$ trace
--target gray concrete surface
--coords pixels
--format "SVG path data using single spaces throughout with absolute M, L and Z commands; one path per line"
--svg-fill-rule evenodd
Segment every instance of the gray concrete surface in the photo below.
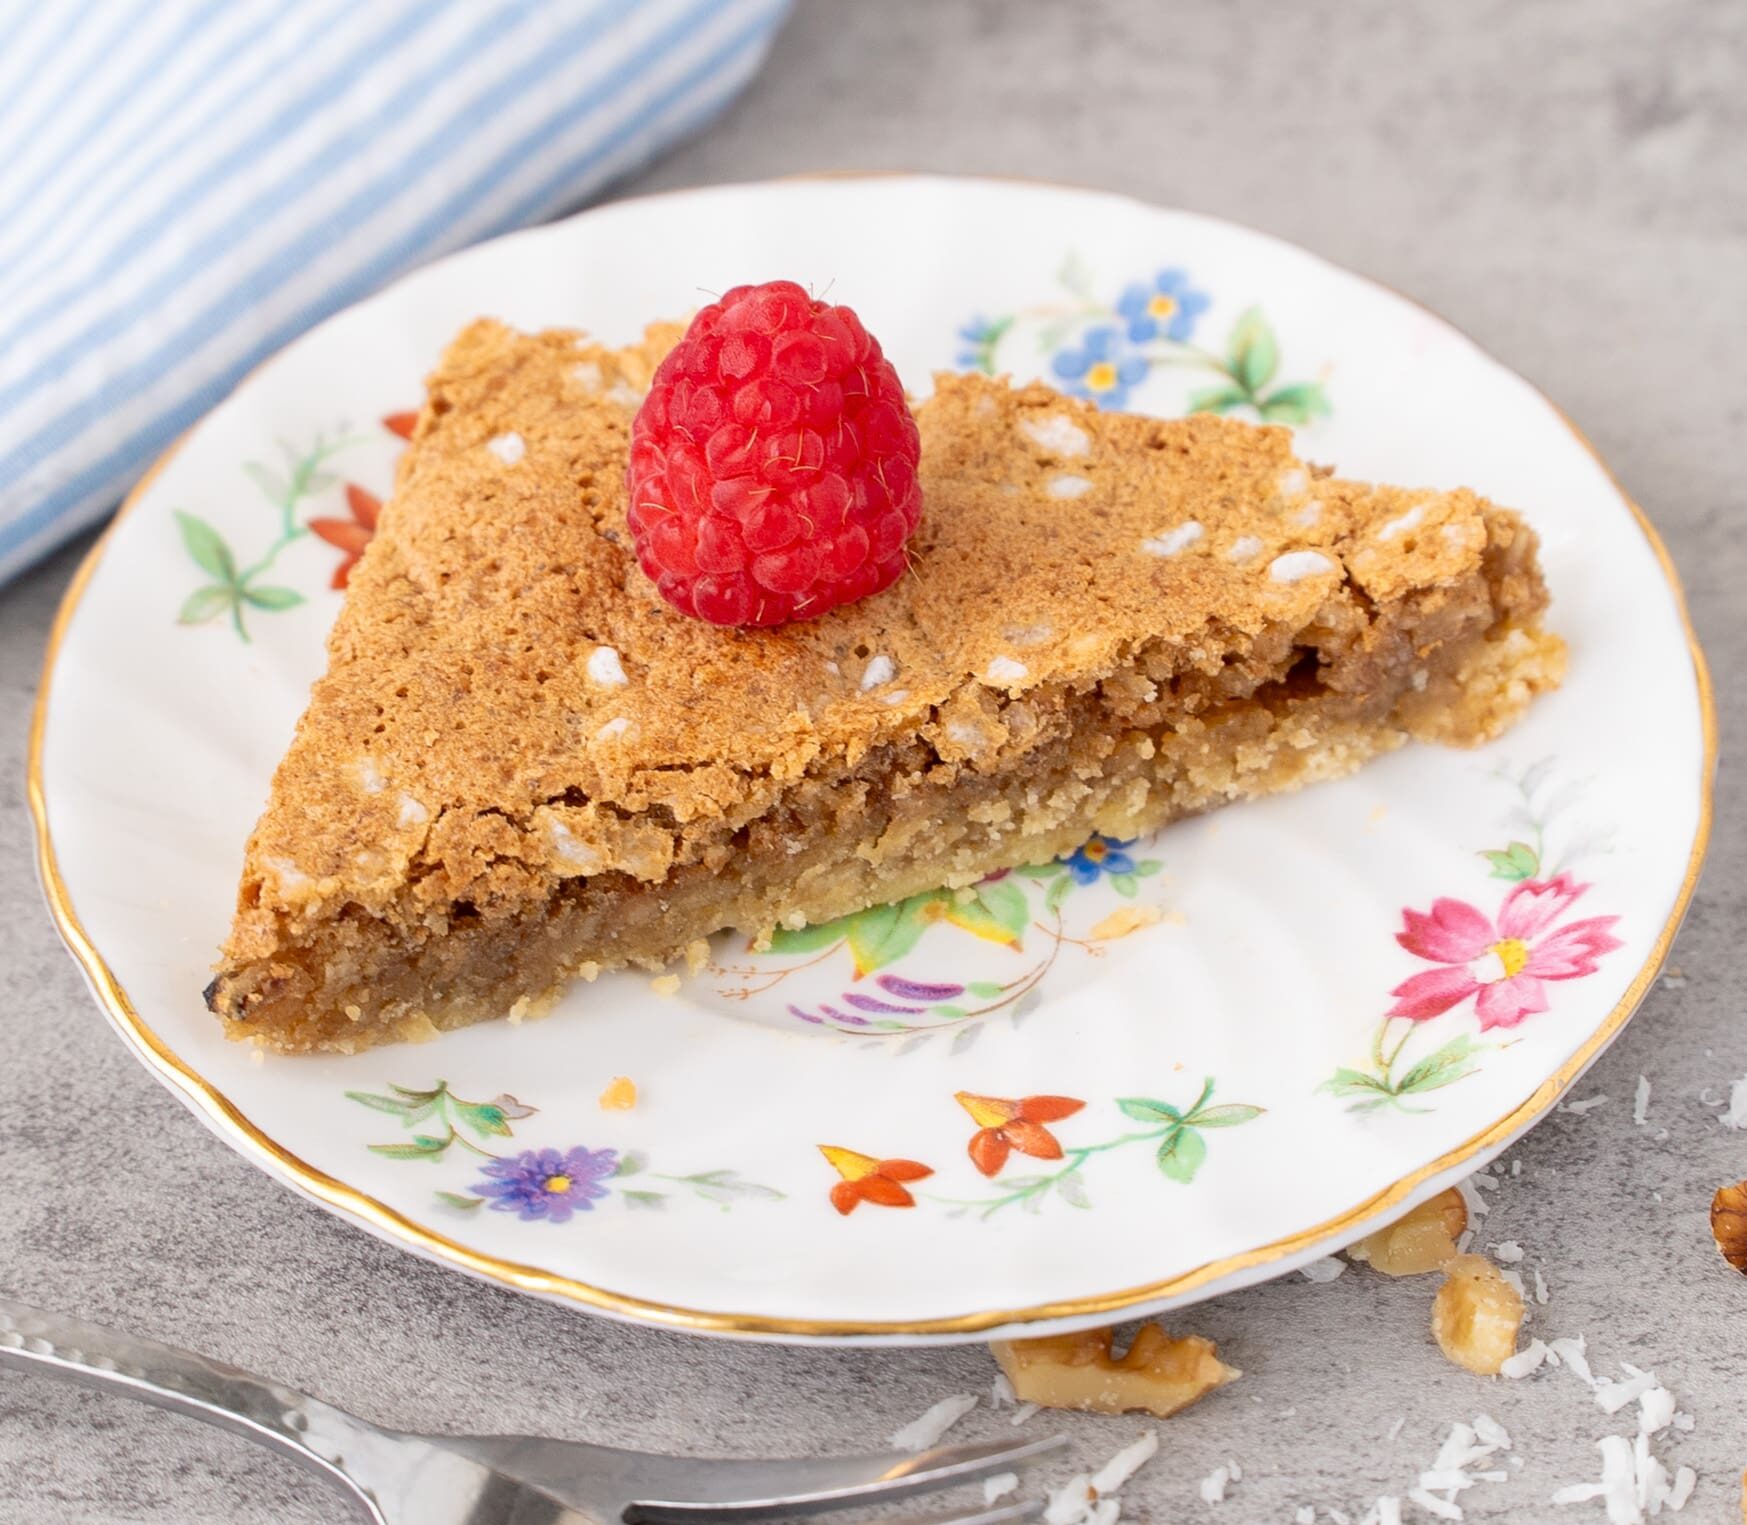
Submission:
M 1238 219 L 1295 240 L 1423 298 L 1542 386 L 1586 428 L 1673 545 L 1719 680 L 1725 758 L 1746 741 L 1742 434 L 1747 425 L 1747 10 L 1711 0 L 1497 0 L 1438 7 L 1382 0 L 1297 5 L 802 3 L 766 74 L 729 118 L 639 184 L 651 188 L 841 166 L 987 172 L 1084 182 Z M 49 616 L 76 560 L 69 552 L 0 594 L 0 1289 L 213 1352 L 397 1425 L 585 1435 L 626 1444 L 736 1452 L 865 1446 L 949 1392 L 985 1386 L 991 1367 L 982 1349 L 885 1353 L 754 1348 L 630 1330 L 515 1297 L 397 1253 L 273 1186 L 205 1132 L 112 1038 L 52 931 L 33 881 L 21 784 L 28 708 Z M 1726 769 L 1710 866 L 1674 956 L 1686 983 L 1661 985 L 1587 1086 L 1614 1098 L 1597 1112 L 1554 1115 L 1515 1151 L 1524 1169 L 1502 1189 L 1485 1238 L 1519 1240 L 1548 1265 L 1543 1334 L 1585 1333 L 1597 1358 L 1654 1366 L 1697 1420 L 1667 1451 L 1701 1475 L 1684 1520 L 1734 1521 L 1747 1454 L 1747 1285 L 1715 1257 L 1704 1220 L 1714 1185 L 1747 1174 L 1747 1135 L 1722 1131 L 1699 1098 L 1747 1070 L 1741 930 L 1747 886 L 1747 825 Z M 1552 1489 L 1599 1472 L 1593 1443 L 1612 1423 L 1563 1372 L 1513 1384 L 1480 1382 L 1443 1362 L 1426 1338 L 1427 1285 L 1353 1273 L 1326 1287 L 1295 1279 L 1206 1304 L 1178 1321 L 1215 1337 L 1247 1375 L 1233 1388 L 1167 1425 L 1161 1455 L 1124 1494 L 1128 1520 L 1286 1522 L 1303 1503 L 1362 1513 L 1376 1494 L 1405 1492 L 1451 1421 L 1490 1411 L 1516 1436 L 1522 1470 L 1464 1498 L 1472 1520 L 1601 1519 L 1598 1505 L 1554 1511 Z M 46 1524 L 306 1525 L 339 1517 L 334 1500 L 278 1460 L 216 1432 L 44 1380 L 0 1376 L 0 1520 Z M 1095 1463 L 1140 1430 L 1139 1420 L 1061 1419 L 1082 1464 Z M 1245 1469 L 1225 1504 L 1202 1504 L 1196 1481 L 1227 1458 Z M 1629 1098 L 1640 1072 L 1653 1082 L 1652 1130 L 1632 1127 Z M 963 1433 L 1006 1433 L 979 1413 Z

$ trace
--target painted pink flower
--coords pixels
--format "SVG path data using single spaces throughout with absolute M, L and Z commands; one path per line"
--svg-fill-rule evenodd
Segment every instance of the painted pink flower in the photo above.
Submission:
M 1593 973 L 1601 956 L 1623 945 L 1609 930 L 1619 918 L 1606 916 L 1553 925 L 1589 887 L 1562 872 L 1549 881 L 1527 880 L 1515 886 L 1504 899 L 1495 922 L 1474 905 L 1452 898 L 1437 898 L 1428 914 L 1406 908 L 1397 941 L 1407 951 L 1443 967 L 1412 976 L 1390 992 L 1398 999 L 1388 1015 L 1420 1020 L 1432 1019 L 1474 995 L 1481 1030 L 1515 1026 L 1527 1015 L 1547 1010 L 1546 982 L 1576 978 Z

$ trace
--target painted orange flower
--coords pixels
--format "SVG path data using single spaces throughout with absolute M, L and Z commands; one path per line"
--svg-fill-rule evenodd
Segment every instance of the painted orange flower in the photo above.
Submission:
M 385 416 L 381 421 L 386 429 L 404 439 L 410 439 L 419 416 L 418 410 L 399 412 Z
M 374 535 L 381 507 L 380 499 L 362 487 L 348 483 L 344 489 L 351 519 L 314 518 L 309 521 L 309 529 L 320 538 L 345 553 L 331 580 L 334 589 L 345 589 L 350 573 Z
M 1062 1158 L 1062 1145 L 1044 1125 L 1070 1116 L 1084 1108 L 1084 1101 L 1064 1096 L 1041 1095 L 1015 1099 L 994 1098 L 960 1091 L 955 1098 L 979 1126 L 969 1143 L 968 1152 L 977 1169 L 989 1178 L 999 1174 L 1013 1150 L 1037 1158 L 1051 1160 Z
M 888 1207 L 910 1207 L 915 1205 L 913 1196 L 903 1183 L 923 1179 L 934 1173 L 931 1167 L 906 1159 L 881 1159 L 836 1146 L 818 1145 L 819 1150 L 842 1178 L 830 1191 L 830 1201 L 840 1214 L 848 1215 L 862 1202 Z

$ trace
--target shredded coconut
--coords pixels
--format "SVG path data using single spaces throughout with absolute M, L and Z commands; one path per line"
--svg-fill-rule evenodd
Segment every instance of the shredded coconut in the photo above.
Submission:
M 1300 1268 L 1301 1272 L 1305 1279 L 1315 1283 L 1326 1283 L 1331 1282 L 1341 1276 L 1347 1267 L 1347 1262 L 1331 1254 L 1311 1262 Z
M 1378 529 L 1375 537 L 1382 542 L 1392 539 L 1399 534 L 1417 527 L 1424 518 L 1425 504 L 1421 503 L 1411 507 L 1398 517 L 1387 522 Z
M 504 464 L 513 466 L 521 461 L 525 454 L 525 443 L 521 435 L 512 431 L 495 437 L 486 442 L 486 448 Z
M 1033 1402 L 1026 1402 L 1018 1405 L 1010 1420 L 1012 1426 L 1017 1427 L 1025 1423 L 1038 1411 L 1040 1406 Z
M 1633 1111 L 1633 1122 L 1641 1127 L 1646 1121 L 1651 1094 L 1651 1084 L 1646 1076 L 1640 1075 L 1638 1079 L 1635 1093 Z
M 1553 1357 L 1587 1385 L 1594 1387 L 1595 1381 L 1586 1357 L 1586 1339 L 1581 1335 L 1552 1340 L 1548 1347 Z
M 989 682 L 1002 683 L 1018 682 L 1028 675 L 1027 665 L 1004 655 L 993 658 L 985 670 L 985 676 Z
M 1016 1396 L 1009 1380 L 1004 1372 L 997 1372 L 992 1381 L 989 1400 L 991 1408 L 998 1409 L 1015 1404 Z
M 1639 1401 L 1640 1413 L 1639 1423 L 1641 1433 L 1648 1435 L 1657 1433 L 1672 1423 L 1676 1409 L 1674 1395 L 1663 1386 L 1656 1386 L 1642 1394 Z
M 1094 1503 L 1089 1474 L 1082 1473 L 1072 1477 L 1059 1487 L 1050 1491 L 1043 1519 L 1045 1525 L 1084 1525 L 1090 1506 Z
M 983 1492 L 985 1504 L 992 1505 L 1002 1498 L 1016 1491 L 1019 1485 L 1018 1474 L 1010 1471 L 993 1475 L 984 1479 Z
M 1549 1293 L 1548 1284 L 1541 1268 L 1537 1266 L 1533 1272 L 1533 1282 L 1535 1302 L 1544 1306 L 1549 1300 Z
M 591 682 L 604 687 L 617 687 L 626 685 L 628 681 L 619 652 L 611 646 L 598 646 L 589 655 L 586 665 L 587 675 Z
M 1294 583 L 1309 577 L 1335 571 L 1335 566 L 1328 556 L 1316 551 L 1302 550 L 1285 553 L 1275 558 L 1269 566 L 1269 575 L 1273 581 L 1281 583 Z
M 1073 499 L 1082 496 L 1091 490 L 1093 485 L 1089 478 L 1075 474 L 1062 474 L 1051 479 L 1046 489 L 1049 496 L 1058 499 Z
M 624 717 L 616 717 L 604 723 L 598 730 L 596 734 L 598 739 L 607 740 L 622 736 L 630 727 L 630 721 Z
M 1737 1130 L 1747 1130 L 1747 1075 L 1731 1083 L 1728 1108 L 1719 1119 L 1725 1127 Z
M 1235 562 L 1243 563 L 1253 559 L 1261 553 L 1264 548 L 1264 542 L 1256 536 L 1245 535 L 1233 542 L 1227 553 L 1229 559 Z
M 1595 1403 L 1607 1414 L 1616 1414 L 1628 1404 L 1635 1401 L 1658 1384 L 1653 1373 L 1641 1372 L 1622 1380 L 1601 1379 L 1594 1387 Z
M 1560 1108 L 1561 1111 L 1579 1115 L 1604 1105 L 1610 1100 L 1606 1094 L 1599 1094 L 1588 1098 L 1563 1104 Z
M 1464 1518 L 1463 1510 L 1453 1503 L 1435 1496 L 1420 1487 L 1409 1491 L 1407 1497 L 1431 1515 L 1441 1519 L 1459 1521 Z
M 896 1450 L 919 1451 L 935 1445 L 941 1437 L 977 1405 L 978 1400 L 975 1394 L 958 1394 L 940 1400 L 920 1416 L 891 1435 L 890 1444 Z
M 1128 1446 L 1117 1452 L 1090 1479 L 1090 1486 L 1101 1499 L 1116 1494 L 1136 1472 L 1150 1460 L 1158 1450 L 1159 1439 L 1157 1430 L 1148 1430 Z
M 1227 1465 L 1219 1465 L 1200 1481 L 1199 1492 L 1201 1499 L 1209 1505 L 1224 1501 L 1232 1476 L 1231 1468 Z
M 1141 545 L 1142 552 L 1159 557 L 1170 557 L 1193 545 L 1203 537 L 1204 529 L 1198 521 L 1190 520 L 1160 535 L 1143 539 Z
M 1033 416 L 1021 418 L 1018 429 L 1034 443 L 1056 455 L 1066 458 L 1083 456 L 1089 452 L 1091 443 L 1090 436 L 1067 416 L 1060 414 L 1047 414 L 1040 417 Z
M 869 660 L 860 681 L 860 689 L 865 692 L 891 681 L 896 676 L 896 666 L 892 658 L 884 654 L 877 654 Z
M 1496 1243 L 1492 1246 L 1496 1259 L 1502 1264 L 1514 1264 L 1520 1262 L 1524 1259 L 1524 1252 L 1520 1244 L 1515 1241 L 1505 1241 Z
M 1549 1346 L 1537 1337 L 1520 1351 L 1505 1359 L 1499 1370 L 1501 1375 L 1509 1379 L 1521 1379 L 1531 1374 L 1542 1366 L 1549 1358 Z

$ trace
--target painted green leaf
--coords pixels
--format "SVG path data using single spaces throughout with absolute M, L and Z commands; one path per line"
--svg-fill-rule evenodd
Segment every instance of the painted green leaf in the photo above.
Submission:
M 1300 426 L 1310 423 L 1314 418 L 1327 416 L 1331 410 L 1322 385 L 1314 382 L 1294 384 L 1277 390 L 1260 401 L 1259 410 L 1263 419 L 1269 422 Z
M 1045 898 L 1045 907 L 1048 912 L 1059 913 L 1061 906 L 1075 883 L 1070 874 L 1065 873 L 1052 882 Z
M 846 922 L 852 918 L 841 918 L 836 920 L 793 929 L 779 927 L 771 934 L 770 951 L 774 953 L 789 954 L 817 951 L 842 940 L 846 934 Z
M 1193 391 L 1187 400 L 1188 409 L 1192 413 L 1207 413 L 1224 414 L 1236 407 L 1247 405 L 1251 400 L 1249 394 L 1241 388 L 1233 386 L 1218 386 Z
M 1091 274 L 1083 258 L 1076 252 L 1070 252 L 1065 258 L 1057 273 L 1058 282 L 1074 294 L 1090 300 L 1092 281 Z
M 344 1094 L 347 1098 L 378 1111 L 404 1117 L 414 1104 L 407 1099 L 359 1091 L 347 1090 Z
M 1164 1102 L 1147 1098 L 1120 1098 L 1116 1104 L 1121 1112 L 1132 1119 L 1145 1123 L 1181 1122 L 1181 1115 L 1177 1109 Z
M 1163 866 L 1162 860 L 1147 859 L 1137 861 L 1134 872 L 1139 877 L 1149 877 L 1160 872 Z
M 1081 1209 L 1089 1209 L 1092 1205 L 1083 1177 L 1079 1172 L 1074 1171 L 1057 1176 L 1055 1184 L 1057 1194 L 1072 1206 Z
M 1234 379 L 1251 394 L 1258 392 L 1272 379 L 1278 367 L 1278 346 L 1272 327 L 1259 308 L 1251 308 L 1238 318 L 1228 339 L 1228 357 Z
M 1386 1098 L 1393 1094 L 1388 1085 L 1376 1075 L 1341 1066 L 1319 1089 L 1341 1096 L 1350 1096 L 1365 1093 L 1380 1094 Z
M 373 1144 L 368 1146 L 371 1151 L 383 1157 L 393 1159 L 436 1159 L 442 1156 L 451 1140 L 446 1138 L 440 1139 L 420 1134 L 412 1143 L 398 1144 Z
M 256 484 L 267 498 L 275 504 L 283 504 L 289 495 L 289 485 L 276 473 L 261 463 L 252 461 L 244 464 L 244 470 Z
M 512 1131 L 502 1110 L 494 1104 L 488 1103 L 479 1104 L 455 1101 L 456 1115 L 477 1133 L 483 1136 L 510 1137 Z
M 624 1190 L 621 1195 L 627 1207 L 634 1210 L 662 1210 L 666 1204 L 666 1197 L 663 1193 L 640 1190 Z
M 214 578 L 225 584 L 235 584 L 236 566 L 231 552 L 222 536 L 210 525 L 198 517 L 177 509 L 174 514 L 185 547 L 196 564 Z
M 1004 993 L 1004 987 L 1000 984 L 984 981 L 972 981 L 966 987 L 967 993 L 980 999 L 996 999 Z
M 178 614 L 178 622 L 185 625 L 193 625 L 207 622 L 228 612 L 233 605 L 236 595 L 234 589 L 228 585 L 209 584 L 198 589 L 185 600 Z
M 960 1029 L 953 1039 L 949 1052 L 953 1055 L 963 1054 L 978 1041 L 982 1031 L 981 1024 L 971 1024 Z
M 643 1151 L 629 1150 L 620 1155 L 614 1176 L 621 1178 L 637 1174 L 647 1167 L 647 1156 Z
M 242 596 L 251 606 L 270 611 L 284 610 L 305 603 L 304 596 L 291 588 L 270 585 L 248 587 L 242 590 Z
M 1190 1117 L 1200 1114 L 1202 1110 L 1211 1099 L 1214 1091 L 1214 1081 L 1213 1077 L 1206 1077 L 1201 1090 L 1195 1101 L 1187 1110 L 1185 1115 Z
M 1017 941 L 1030 923 L 1030 905 L 1023 890 L 1009 879 L 992 882 L 977 886 L 977 900 L 996 922 L 1007 929 Z
M 1193 1114 L 1192 1119 L 1196 1127 L 1228 1127 L 1240 1125 L 1262 1115 L 1266 1110 L 1258 1106 L 1243 1104 L 1223 1104 L 1205 1108 Z
M 439 1190 L 434 1194 L 438 1200 L 451 1207 L 464 1211 L 473 1211 L 482 1205 L 484 1201 L 483 1197 L 470 1196 Z
M 1034 879 L 1044 880 L 1051 879 L 1066 873 L 1066 867 L 1058 859 L 1047 863 L 1021 866 L 1013 871 L 1016 875 Z
M 1488 850 L 1480 853 L 1492 867 L 1491 877 L 1511 882 L 1519 882 L 1531 878 L 1539 871 L 1540 865 L 1539 857 L 1534 848 L 1521 841 L 1512 841 L 1505 850 Z
M 743 1179 L 733 1169 L 717 1169 L 676 1178 L 689 1186 L 698 1196 L 726 1208 L 739 1199 L 781 1200 L 785 1195 L 776 1189 Z
M 970 1014 L 965 1008 L 952 1004 L 940 1004 L 931 1008 L 934 1014 L 945 1020 L 951 1021 L 962 1020 Z
M 303 477 L 302 490 L 303 494 L 308 495 L 325 491 L 334 485 L 338 479 L 333 473 L 323 470 L 311 470 Z
M 1441 1088 L 1455 1082 L 1473 1071 L 1485 1046 L 1477 1044 L 1466 1034 L 1460 1035 L 1417 1062 L 1403 1074 L 1394 1086 L 1395 1094 L 1408 1094 Z
M 1011 923 L 1012 905 L 999 899 L 994 910 L 979 897 L 961 902 L 956 896 L 947 895 L 942 902 L 942 915 L 951 924 L 981 939 L 1016 948 L 1020 946 L 1024 922 L 1016 929 Z M 1016 886 L 1003 884 L 984 888 L 1006 889 L 1018 899 L 1019 908 L 1029 917 L 1029 910 L 1022 892 Z
M 1160 1170 L 1168 1178 L 1183 1184 L 1190 1184 L 1205 1161 L 1207 1148 L 1203 1135 L 1194 1128 L 1179 1126 L 1166 1136 L 1160 1146 L 1156 1159 Z
M 942 897 L 938 895 L 916 896 L 896 904 L 871 908 L 846 919 L 846 936 L 859 977 L 901 958 L 915 946 L 925 928 L 924 905 Z
M 1126 898 L 1134 899 L 1138 892 L 1138 881 L 1134 874 L 1130 873 L 1107 876 L 1107 883 L 1119 894 Z

